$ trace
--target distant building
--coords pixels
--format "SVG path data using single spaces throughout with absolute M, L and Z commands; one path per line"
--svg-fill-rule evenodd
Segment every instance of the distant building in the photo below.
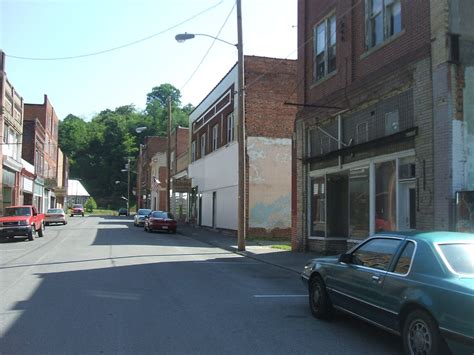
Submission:
M 68 207 L 71 207 L 73 203 L 74 204 L 82 204 L 84 205 L 90 196 L 90 195 L 79 180 L 70 179 L 68 182 L 67 199 Z

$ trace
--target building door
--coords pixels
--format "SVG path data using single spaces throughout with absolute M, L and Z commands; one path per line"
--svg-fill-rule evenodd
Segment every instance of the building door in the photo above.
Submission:
M 349 204 L 348 195 L 348 173 L 344 173 L 340 174 L 327 175 L 327 194 L 326 198 L 327 204 L 327 237 L 348 237 L 348 208 Z
M 416 229 L 416 190 L 415 181 L 402 181 L 399 185 L 399 213 L 398 230 L 411 230 Z
M 202 194 L 199 194 L 198 201 L 198 225 L 201 226 L 202 224 Z
M 216 228 L 216 192 L 213 192 L 212 201 L 212 227 L 215 228 Z

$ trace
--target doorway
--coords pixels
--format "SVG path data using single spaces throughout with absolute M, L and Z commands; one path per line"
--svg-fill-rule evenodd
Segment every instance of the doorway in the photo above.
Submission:
M 348 237 L 348 208 L 349 204 L 348 197 L 348 174 L 346 173 L 339 174 L 327 175 L 327 199 L 326 197 L 327 205 L 327 237 Z
M 416 229 L 416 186 L 415 181 L 411 180 L 412 181 L 400 181 L 399 188 L 399 211 L 398 230 L 412 230 Z
M 215 228 L 216 228 L 216 192 L 213 192 L 212 199 L 212 227 Z

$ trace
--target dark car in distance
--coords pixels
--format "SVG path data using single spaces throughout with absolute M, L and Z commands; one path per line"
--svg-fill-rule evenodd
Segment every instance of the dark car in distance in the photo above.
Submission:
M 127 208 L 120 208 L 118 211 L 118 215 L 120 216 L 124 215 L 122 216 L 128 216 L 129 214 Z
M 410 354 L 472 354 L 474 347 L 474 234 L 449 232 L 417 232 L 386 232 L 374 235 L 346 253 L 339 256 L 315 258 L 307 263 L 301 276 L 303 281 L 308 288 L 310 309 L 315 318 L 330 319 L 336 309 L 350 314 L 402 337 L 405 353 Z
M 177 222 L 174 217 L 172 213 L 164 211 L 152 211 L 149 215 L 145 217 L 144 230 L 148 232 L 159 231 L 165 231 L 169 233 L 176 233 L 177 229 Z

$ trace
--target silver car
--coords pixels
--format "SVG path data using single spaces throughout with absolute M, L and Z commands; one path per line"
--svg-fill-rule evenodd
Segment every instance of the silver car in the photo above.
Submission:
M 152 210 L 150 209 L 139 209 L 135 215 L 134 218 L 134 226 L 142 226 L 144 225 L 145 217 L 149 215 L 150 214 Z
M 53 209 L 48 209 L 46 213 L 45 214 L 44 223 L 45 225 L 49 225 L 55 223 L 66 225 L 67 223 L 67 218 L 66 214 L 64 210 L 60 208 L 51 208 Z

